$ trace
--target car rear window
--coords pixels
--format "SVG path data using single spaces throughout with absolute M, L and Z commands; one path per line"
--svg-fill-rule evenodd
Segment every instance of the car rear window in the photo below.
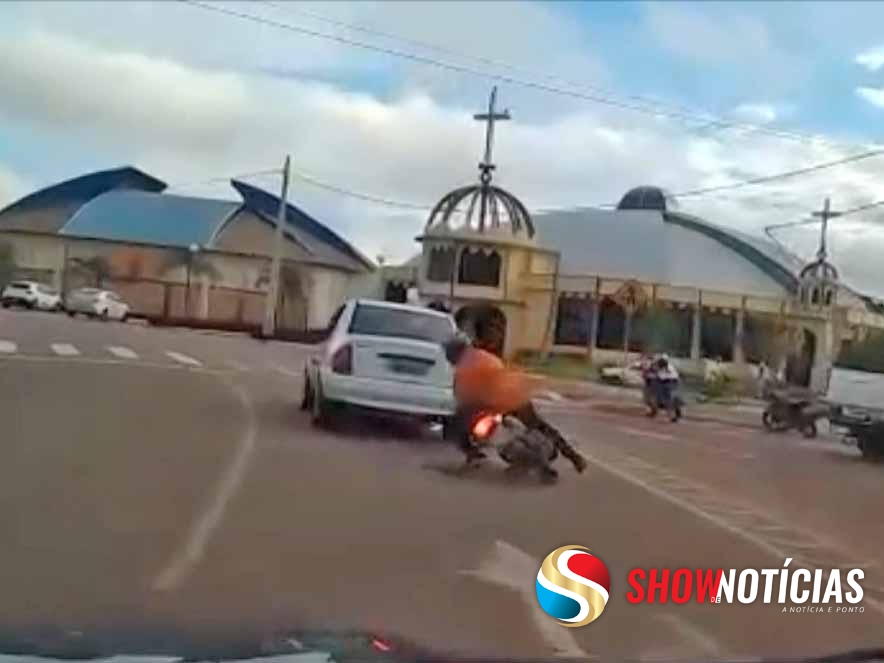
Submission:
M 31 284 L 27 282 L 13 282 L 8 285 L 13 288 L 26 290 L 30 288 Z
M 353 334 L 397 337 L 421 340 L 440 343 L 450 337 L 454 330 L 452 322 L 445 317 L 416 311 L 360 304 L 355 309 L 348 331 Z

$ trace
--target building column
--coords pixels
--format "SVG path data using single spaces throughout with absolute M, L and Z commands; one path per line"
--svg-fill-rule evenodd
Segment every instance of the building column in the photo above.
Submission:
M 592 359 L 593 353 L 597 346 L 599 326 L 600 304 L 599 300 L 594 298 L 591 302 L 590 314 L 591 312 L 589 331 L 587 341 L 587 353 L 590 360 Z
M 738 365 L 743 365 L 745 362 L 745 357 L 743 344 L 744 340 L 745 318 L 745 311 L 742 307 L 735 312 L 735 325 L 733 341 L 733 362 Z
M 205 276 L 201 281 L 200 285 L 199 306 L 197 317 L 203 320 L 208 319 L 209 315 L 210 287 L 209 279 Z
M 698 303 L 693 309 L 692 322 L 692 328 L 691 345 L 690 358 L 699 364 L 701 357 L 701 333 L 702 329 L 701 324 L 701 310 L 702 306 Z

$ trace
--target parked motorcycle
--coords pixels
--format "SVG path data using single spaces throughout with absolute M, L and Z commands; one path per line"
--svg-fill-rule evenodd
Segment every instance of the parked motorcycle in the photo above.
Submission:
M 515 472 L 536 470 L 544 480 L 556 480 L 557 474 L 549 464 L 557 458 L 558 452 L 553 440 L 538 430 L 529 430 L 519 420 L 512 416 L 489 412 L 481 412 L 475 416 L 471 425 L 471 438 L 478 447 L 493 447 L 499 457 Z
M 767 395 L 768 404 L 762 415 L 762 423 L 768 431 L 781 432 L 797 428 L 805 438 L 815 438 L 818 432 L 816 421 L 829 416 L 829 406 L 818 400 L 817 396 L 808 389 L 771 389 Z

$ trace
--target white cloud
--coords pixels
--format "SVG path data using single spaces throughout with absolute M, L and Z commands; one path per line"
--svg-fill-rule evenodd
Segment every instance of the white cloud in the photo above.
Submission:
M 432 204 L 454 186 L 474 181 L 483 143 L 482 129 L 471 117 L 482 97 L 468 105 L 446 102 L 417 88 L 387 100 L 309 81 L 261 76 L 235 69 L 206 68 L 129 51 L 101 48 L 43 31 L 0 40 L 0 88 L 13 91 L 0 97 L 0 116 L 50 135 L 63 136 L 99 167 L 132 163 L 171 183 L 192 182 L 275 167 L 289 151 L 298 170 L 342 187 L 399 200 Z M 674 191 L 728 183 L 752 175 L 771 173 L 838 158 L 845 153 L 823 143 L 797 143 L 749 132 L 690 133 L 681 124 L 586 104 L 548 118 L 515 115 L 496 135 L 497 180 L 534 208 L 612 203 L 635 184 L 656 184 Z M 840 209 L 876 199 L 884 169 L 884 159 L 864 161 L 774 185 L 744 189 L 725 196 L 682 200 L 682 207 L 717 222 L 757 231 L 765 225 L 804 218 L 829 193 Z M 410 256 L 425 216 L 345 198 L 294 179 L 291 199 L 355 242 L 367 255 L 386 254 L 391 261 Z M 876 264 L 853 265 L 851 244 L 845 239 L 838 252 L 843 274 L 861 286 L 881 291 L 884 274 Z M 236 196 L 227 185 L 219 184 L 190 189 L 201 194 Z M 255 183 L 276 190 L 278 180 L 268 176 Z M 501 86 L 500 101 L 509 106 L 510 88 Z M 550 97 L 538 95 L 536 104 L 549 103 Z M 29 57 L 4 57 L 25 52 Z
M 775 121 L 778 117 L 777 109 L 773 105 L 760 103 L 745 103 L 737 106 L 733 112 L 736 117 L 742 120 L 753 123 L 762 124 L 768 124 Z
M 876 106 L 884 108 L 884 88 L 858 87 L 856 90 L 857 95 L 866 101 Z
M 881 45 L 857 54 L 854 61 L 858 64 L 872 71 L 878 71 L 884 64 L 884 45 Z
M 12 169 L 7 167 L 0 163 L 0 209 L 13 202 L 22 196 L 28 193 L 30 186 L 24 179 L 15 173 Z

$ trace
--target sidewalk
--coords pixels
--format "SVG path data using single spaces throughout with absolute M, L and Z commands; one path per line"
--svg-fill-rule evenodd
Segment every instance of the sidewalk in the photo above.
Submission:
M 620 413 L 632 416 L 645 416 L 646 410 L 642 402 L 641 391 L 636 388 L 615 386 L 586 381 L 576 381 L 553 378 L 543 375 L 531 374 L 536 381 L 538 396 L 543 400 L 560 406 L 564 403 L 573 406 L 584 405 L 588 408 Z M 753 399 L 745 398 L 733 404 L 715 403 L 700 403 L 688 396 L 686 400 L 684 418 L 688 420 L 716 422 L 734 426 L 761 428 L 761 415 L 764 409 L 764 402 Z

